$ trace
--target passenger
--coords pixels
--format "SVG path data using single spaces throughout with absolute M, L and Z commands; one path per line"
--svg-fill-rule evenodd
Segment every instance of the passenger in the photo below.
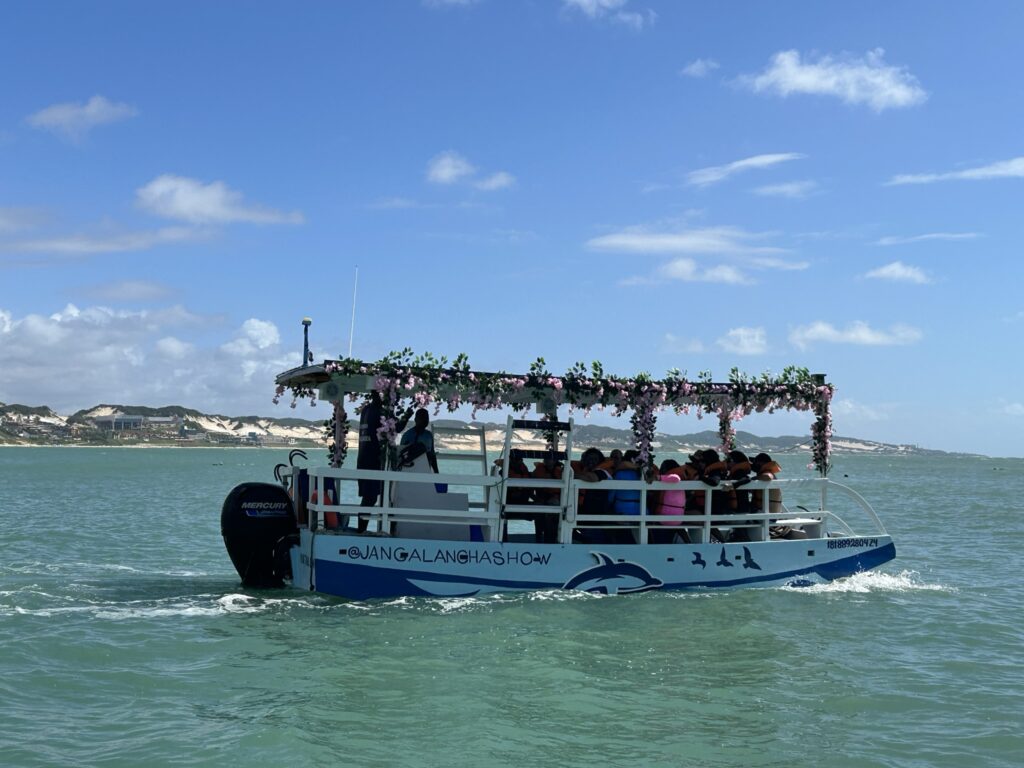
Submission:
M 643 470 L 644 479 L 649 483 L 659 481 L 663 472 L 661 467 L 665 467 L 665 470 L 672 468 L 677 467 L 678 463 L 671 459 L 667 459 L 663 461 L 660 467 L 656 465 L 655 457 L 652 455 L 649 460 L 648 464 Z M 662 501 L 663 492 L 658 490 L 648 490 L 646 493 L 646 509 L 648 515 L 657 514 Z
M 576 479 L 589 483 L 598 483 L 612 478 L 606 469 L 599 468 L 605 459 L 600 449 L 590 448 L 583 453 L 579 462 L 579 469 L 576 473 Z M 580 515 L 600 515 L 609 513 L 608 491 L 592 488 L 580 493 L 578 508 Z M 574 538 L 583 543 L 603 544 L 612 542 L 612 538 L 604 529 L 584 528 L 574 531 Z
M 618 449 L 613 449 L 607 459 L 602 460 L 602 461 L 598 468 L 602 469 L 608 472 L 610 476 L 614 476 L 615 472 L 623 461 L 624 455 L 622 451 Z
M 744 453 L 735 449 L 727 454 L 726 462 L 728 469 L 728 479 L 732 485 L 731 489 L 727 492 L 729 511 L 734 514 L 742 513 L 751 511 L 750 498 L 750 491 L 741 487 L 751 481 L 751 464 Z M 757 540 L 751 535 L 755 532 L 750 528 L 735 528 L 732 532 L 731 541 L 750 541 Z M 746 524 L 757 524 L 756 520 L 747 520 Z
M 702 452 L 703 468 L 700 480 L 709 486 L 716 487 L 724 480 L 728 478 L 728 465 L 720 459 L 718 452 L 713 449 L 707 449 Z M 728 498 L 726 492 L 719 490 L 712 492 L 712 512 L 718 514 L 728 512 Z
M 686 494 L 685 490 L 671 490 L 660 492 L 660 502 L 656 508 L 658 514 L 665 515 L 685 515 Z M 682 525 L 682 520 L 666 520 L 661 523 L 663 527 L 652 529 L 649 533 L 649 540 L 653 543 L 672 543 L 677 533 L 681 534 L 685 541 L 689 541 L 685 530 L 673 530 Z M 675 460 L 667 459 L 661 464 L 659 481 L 676 484 L 682 482 L 680 476 L 670 472 L 680 466 Z
M 668 470 L 668 474 L 676 475 L 683 481 L 690 482 L 699 480 L 703 474 L 703 451 L 699 450 L 689 455 L 687 463 Z M 705 495 L 704 490 L 692 490 L 686 493 L 686 505 L 685 510 L 687 514 L 701 515 L 704 513 Z
M 422 445 L 427 454 L 429 466 L 435 473 L 439 472 L 434 446 L 433 434 L 427 429 L 429 422 L 429 412 L 424 408 L 420 408 L 415 413 L 414 426 L 403 434 L 400 443 L 400 449 L 408 447 L 418 443 Z
M 535 468 L 531 476 L 536 479 L 547 479 L 559 480 L 563 479 L 564 465 L 557 460 L 553 452 L 549 452 L 542 462 L 535 463 Z M 560 505 L 560 491 L 556 489 L 542 489 L 538 488 L 535 492 L 535 498 L 538 503 L 548 505 Z
M 507 475 L 508 479 L 524 479 L 532 477 L 524 461 L 517 451 L 512 451 Z M 532 499 L 532 491 L 526 487 L 509 487 L 506 496 L 507 503 L 521 505 L 530 503 Z M 504 462 L 502 458 L 497 458 L 494 463 L 500 473 Z
M 731 511 L 740 513 L 750 511 L 750 491 L 738 490 L 751 480 L 750 474 L 752 469 L 752 465 L 745 454 L 738 450 L 733 450 L 727 455 L 726 462 L 728 470 L 728 479 L 734 484 L 729 504 Z
M 543 543 L 557 543 L 558 537 L 559 515 L 548 512 L 537 512 L 535 520 L 535 525 L 537 533 L 537 541 Z M 532 477 L 536 479 L 553 480 L 561 480 L 563 476 L 563 466 L 555 457 L 554 452 L 549 452 L 542 462 L 536 464 Z M 549 488 L 538 488 L 533 491 L 536 504 L 547 506 L 560 506 L 561 494 L 560 490 Z
M 760 452 L 751 463 L 756 474 L 756 479 L 760 481 L 768 481 L 775 480 L 781 471 L 780 465 L 771 459 L 770 455 Z M 776 525 L 769 528 L 771 539 L 799 540 L 808 538 L 807 533 L 797 528 Z M 778 488 L 770 488 L 768 492 L 768 512 L 772 514 L 783 514 L 782 491 Z M 763 510 L 764 498 L 762 490 L 756 490 L 751 492 L 753 508 L 759 511 Z
M 616 515 L 640 515 L 640 490 L 617 489 L 610 492 L 609 497 L 609 504 Z M 640 468 L 628 451 L 613 473 L 611 478 L 618 480 L 639 481 L 641 477 Z

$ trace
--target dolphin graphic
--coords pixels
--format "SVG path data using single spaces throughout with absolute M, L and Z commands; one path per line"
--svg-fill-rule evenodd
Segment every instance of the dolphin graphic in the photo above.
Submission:
M 760 566 L 754 561 L 748 548 L 744 546 L 743 549 L 744 560 L 743 567 L 745 569 L 751 569 L 762 570 Z
M 694 565 L 699 565 L 703 568 L 706 568 L 707 563 L 704 560 L 699 552 L 693 552 L 694 558 L 691 564 Z
M 716 564 L 719 566 L 734 567 L 732 563 L 727 559 L 724 545 L 722 548 L 720 557 Z
M 574 589 L 588 592 L 612 595 L 642 592 L 663 587 L 663 581 L 655 577 L 641 565 L 630 562 L 615 562 L 607 555 L 601 552 L 591 551 L 598 564 L 582 571 L 573 576 L 563 585 L 563 589 Z

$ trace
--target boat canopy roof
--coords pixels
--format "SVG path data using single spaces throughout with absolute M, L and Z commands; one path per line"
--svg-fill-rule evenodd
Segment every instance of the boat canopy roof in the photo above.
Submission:
M 275 402 L 289 389 L 295 399 L 308 397 L 335 403 L 335 417 L 347 422 L 343 402 L 377 393 L 387 413 L 396 414 L 409 405 L 424 407 L 431 404 L 453 411 L 462 406 L 472 406 L 474 418 L 477 411 L 508 407 L 520 412 L 533 405 L 549 419 L 556 419 L 559 405 L 588 412 L 593 408 L 609 408 L 616 417 L 631 411 L 631 426 L 644 459 L 653 440 L 657 413 L 668 408 L 678 413 L 716 414 L 723 448 L 734 445 L 732 423 L 750 413 L 783 410 L 813 411 L 817 417 L 811 431 L 814 462 L 823 473 L 827 473 L 831 431 L 830 401 L 834 390 L 822 374 L 811 374 L 806 368 L 788 367 L 777 375 L 766 373 L 751 377 L 733 368 L 727 381 L 715 381 L 705 371 L 692 380 L 675 368 L 658 380 L 643 372 L 628 378 L 606 373 L 600 363 L 578 363 L 559 376 L 550 372 L 539 357 L 525 374 L 473 370 L 464 354 L 452 361 L 429 354 L 416 356 L 407 348 L 371 363 L 347 357 L 291 369 L 278 375 Z
M 807 369 L 790 367 L 776 376 L 766 373 L 752 378 L 733 368 L 728 381 L 713 381 L 706 372 L 691 380 L 677 370 L 670 370 L 664 378 L 656 379 L 644 372 L 628 378 L 605 373 L 599 362 L 588 367 L 579 362 L 564 375 L 551 374 L 539 358 L 525 374 L 471 370 L 464 355 L 452 362 L 429 355 L 414 358 L 408 350 L 371 363 L 351 358 L 328 360 L 284 371 L 275 378 L 280 395 L 287 389 L 299 396 L 315 396 L 332 402 L 376 392 L 386 399 L 411 397 L 419 401 L 474 405 L 481 409 L 508 406 L 518 410 L 535 404 L 541 412 L 565 404 L 576 408 L 611 407 L 620 412 L 648 404 L 656 410 L 700 408 L 708 412 L 727 409 L 739 417 L 749 412 L 782 409 L 810 410 L 831 399 L 832 387 L 822 374 L 810 374 Z

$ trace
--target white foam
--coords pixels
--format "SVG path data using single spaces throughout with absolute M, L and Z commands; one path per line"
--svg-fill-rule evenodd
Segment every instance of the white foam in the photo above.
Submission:
M 956 588 L 938 584 L 927 583 L 920 581 L 918 571 L 904 570 L 895 574 L 873 571 L 867 571 L 834 581 L 802 587 L 782 587 L 784 590 L 810 594 L 894 592 L 899 593 L 918 591 L 945 592 L 953 593 L 957 592 Z
M 295 607 L 322 610 L 328 605 L 320 599 L 300 598 L 264 598 L 241 594 L 229 594 L 224 596 L 200 595 L 168 598 L 160 600 L 142 600 L 117 603 L 109 602 L 80 605 L 31 609 L 19 606 L 7 607 L 7 611 L 0 615 L 25 615 L 43 617 L 87 613 L 99 618 L 115 621 L 172 617 L 212 617 L 242 614 L 254 614 Z

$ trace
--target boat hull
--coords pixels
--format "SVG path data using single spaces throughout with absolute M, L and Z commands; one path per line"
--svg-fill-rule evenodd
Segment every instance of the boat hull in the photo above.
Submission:
M 293 587 L 356 600 L 409 596 L 460 597 L 492 593 L 550 589 L 574 589 L 605 594 L 625 594 L 655 590 L 688 590 L 787 585 L 800 586 L 829 581 L 877 567 L 895 558 L 895 547 L 889 535 L 721 544 L 606 545 L 463 542 L 312 533 L 302 530 L 299 544 L 291 549 Z

